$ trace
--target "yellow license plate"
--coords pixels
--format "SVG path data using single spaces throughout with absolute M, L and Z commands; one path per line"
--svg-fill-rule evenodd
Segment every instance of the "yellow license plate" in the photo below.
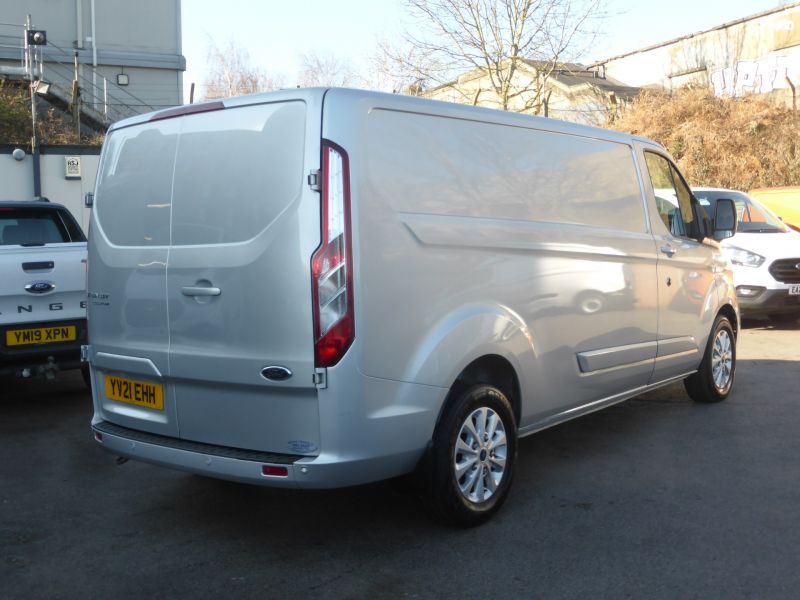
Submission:
M 164 410 L 163 393 L 163 385 L 144 381 L 106 375 L 105 378 L 105 395 L 108 399 L 144 407 L 156 410 Z
M 6 346 L 13 346 L 60 343 L 77 340 L 77 331 L 74 325 L 67 326 L 41 327 L 34 328 L 11 330 L 6 330 Z

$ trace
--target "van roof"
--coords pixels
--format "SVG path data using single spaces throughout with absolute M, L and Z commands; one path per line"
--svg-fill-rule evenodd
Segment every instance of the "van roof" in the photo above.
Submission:
M 349 96 L 355 101 L 365 101 L 368 108 L 390 108 L 412 112 L 422 112 L 446 117 L 477 120 L 504 125 L 529 127 L 533 126 L 550 131 L 629 143 L 634 140 L 638 142 L 660 148 L 659 144 L 649 139 L 607 129 L 562 121 L 557 119 L 448 102 L 404 95 L 348 88 L 321 88 L 293 88 L 270 92 L 228 98 L 192 105 L 192 110 L 185 105 L 188 114 L 202 111 L 203 105 L 212 110 L 221 103 L 226 108 L 271 102 L 293 100 L 314 100 L 318 102 L 327 94 Z M 109 131 L 150 121 L 176 109 L 173 108 L 139 115 L 114 123 Z

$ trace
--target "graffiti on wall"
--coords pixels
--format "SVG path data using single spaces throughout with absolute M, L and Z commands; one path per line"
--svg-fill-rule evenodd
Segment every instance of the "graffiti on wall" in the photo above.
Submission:
M 737 62 L 735 66 L 715 70 L 711 72 L 709 77 L 716 96 L 731 96 L 738 97 L 750 93 L 767 93 L 780 89 L 785 89 L 789 87 L 786 80 L 790 64 L 787 56 L 770 56 L 758 60 Z

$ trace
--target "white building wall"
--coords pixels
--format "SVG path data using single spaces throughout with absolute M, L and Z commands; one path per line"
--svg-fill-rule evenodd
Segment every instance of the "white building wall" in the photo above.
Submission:
M 69 93 L 74 78 L 73 53 L 77 50 L 83 101 L 91 104 L 102 101 L 105 76 L 109 93 L 116 97 L 115 104 L 125 104 L 131 110 L 109 111 L 109 117 L 113 120 L 134 114 L 181 104 L 183 100 L 183 75 L 185 60 L 182 54 L 180 0 L 0 0 L 0 68 L 19 69 L 22 64 L 23 26 L 27 15 L 31 15 L 34 27 L 47 31 L 47 45 L 39 47 L 44 61 L 43 79 Z M 129 84 L 117 86 L 117 74 L 128 74 Z M 94 7 L 94 31 L 96 39 L 92 39 L 92 7 Z M 95 57 L 97 61 L 97 75 L 91 73 Z
M 707 85 L 719 96 L 740 96 L 750 93 L 777 93 L 784 98 L 791 99 L 789 79 L 796 86 L 800 87 L 800 2 L 766 13 L 656 46 L 604 61 L 595 66 L 609 76 L 632 86 L 661 88 L 669 92 L 688 83 Z
M 93 191 L 100 157 L 96 154 L 82 154 L 77 150 L 63 154 L 47 154 L 47 147 L 40 157 L 40 168 L 42 196 L 47 197 L 50 201 L 64 205 L 71 211 L 83 228 L 84 232 L 88 231 L 90 210 L 84 207 L 84 197 L 87 192 Z M 2 192 L 0 200 L 29 200 L 33 198 L 33 156 L 28 153 L 22 161 L 16 161 L 8 150 L 0 153 L 0 181 L 2 181 Z M 81 157 L 81 179 L 67 179 L 65 175 L 65 155 Z

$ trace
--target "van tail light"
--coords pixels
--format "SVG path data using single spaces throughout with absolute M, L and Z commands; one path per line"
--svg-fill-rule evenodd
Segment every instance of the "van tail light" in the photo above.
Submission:
M 353 342 L 355 334 L 353 288 L 353 269 L 349 169 L 348 157 L 344 149 L 324 139 L 322 146 L 321 205 L 322 242 L 312 258 L 312 282 L 315 348 L 315 366 L 319 368 L 333 366 L 340 360 Z

